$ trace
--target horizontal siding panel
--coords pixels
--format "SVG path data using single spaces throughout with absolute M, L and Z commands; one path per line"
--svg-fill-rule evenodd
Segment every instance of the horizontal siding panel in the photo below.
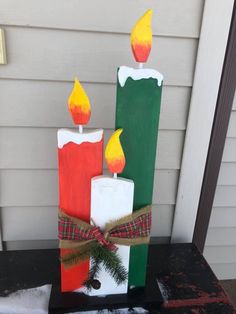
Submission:
M 179 130 L 185 130 L 186 128 L 188 115 L 190 98 L 191 94 L 191 88 L 187 87 L 169 86 L 164 86 L 162 94 L 161 106 L 160 121 L 160 129 Z
M 214 200 L 213 205 L 215 207 L 235 207 L 236 205 L 236 186 L 217 186 Z
M 234 207 L 213 207 L 209 224 L 210 227 L 236 227 L 236 206 Z
M 76 74 L 81 81 L 92 82 L 116 82 L 116 68 L 121 65 L 129 65 L 133 67 L 134 63 L 130 47 L 128 35 L 118 34 L 79 32 L 58 31 L 46 29 L 18 28 L 10 27 L 6 27 L 6 37 L 9 62 L 7 66 L 1 68 L 0 77 L 5 78 L 30 79 L 65 81 L 71 81 Z M 191 86 L 193 77 L 198 40 L 194 39 L 157 37 L 153 41 L 153 47 L 148 66 L 158 70 L 165 75 L 165 85 Z
M 56 240 L 39 240 L 33 241 L 35 240 L 29 241 L 31 240 L 27 241 L 11 241 L 3 242 L 3 244 L 7 251 L 8 250 L 23 250 L 42 249 L 51 249 L 58 248 L 58 241 Z
M 231 114 L 228 128 L 227 137 L 235 137 L 236 139 L 236 111 L 232 111 Z
M 177 185 L 178 187 L 179 171 L 177 170 L 156 170 L 155 173 L 154 181 L 153 198 L 153 204 L 172 205 L 174 205 L 176 201 Z
M 11 241 L 34 240 L 38 240 L 57 239 L 57 220 L 58 222 L 57 214 L 58 210 L 57 207 L 4 207 L 1 209 L 2 227 L 2 231 L 3 241 Z M 172 205 L 161 205 L 157 206 L 153 206 L 153 219 L 151 236 L 170 236 L 171 232 L 172 217 L 174 209 Z
M 183 149 L 185 132 L 181 131 L 159 131 L 159 136 L 157 144 L 156 166 L 156 168 L 161 169 L 180 169 L 181 165 L 182 155 L 182 151 Z
M 4 207 L 5 206 L 58 206 L 58 182 L 57 178 L 58 174 L 56 170 L 1 170 L 0 175 L 0 187 L 1 185 L 0 194 L 0 206 Z
M 236 227 L 234 228 L 224 227 L 226 228 L 209 228 L 208 231 L 206 241 L 206 246 L 236 246 Z
M 221 163 L 220 171 L 218 179 L 218 185 L 236 185 L 236 162 L 234 163 L 228 163 L 222 162 L 224 163 Z
M 222 161 L 225 162 L 236 162 L 236 138 L 226 138 L 226 140 L 223 154 Z
M 2 234 L 3 241 L 33 240 L 57 239 L 58 207 L 9 207 L 5 208 L 1 208 Z
M 174 206 L 172 205 L 154 205 L 152 208 L 152 223 L 151 236 L 154 237 L 167 237 L 171 236 L 172 225 L 174 210 Z
M 58 206 L 58 174 L 57 170 L 1 170 L 0 175 L 0 206 L 4 207 L 27 206 Z M 176 193 L 179 171 L 177 170 L 156 170 L 155 177 L 153 199 L 153 204 L 175 204 Z
M 20 25 L 29 27 L 42 27 L 77 30 L 115 32 L 129 33 L 138 17 L 142 15 L 147 9 L 151 8 L 154 10 L 153 23 L 153 33 L 158 34 L 172 36 L 177 36 L 198 37 L 199 35 L 202 11 L 204 0 L 179 0 L 174 2 L 171 0 L 151 0 L 147 2 L 142 0 L 130 0 L 132 1 L 121 0 L 117 2 L 105 0 L 101 0 L 95 6 L 93 0 L 69 0 L 71 1 L 63 0 L 59 2 L 56 0 L 42 0 L 32 4 L 31 0 L 27 0 L 21 1 L 20 10 L 15 10 L 18 4 L 18 0 L 2 0 L 0 15 L 1 24 L 16 25 Z
M 222 264 L 212 264 L 210 265 L 212 268 L 214 272 L 219 280 L 236 279 L 236 263 L 226 263 Z
M 2 127 L 0 130 L 0 149 L 1 153 L 0 158 L 0 168 L 21 169 L 57 169 L 57 128 L 20 128 Z M 184 131 L 166 131 L 164 130 L 159 132 L 157 159 L 157 166 L 161 169 L 179 169 L 180 167 L 182 150 L 184 138 Z M 105 143 L 112 133 L 112 130 L 105 130 Z
M 236 127 L 235 129 L 236 119 L 235 111 L 232 110 L 228 129 L 221 166 L 217 184 L 213 208 L 211 214 L 206 241 L 206 246 L 204 250 L 204 255 L 212 268 L 215 272 L 219 279 L 231 279 L 236 278 L 236 273 L 234 268 L 236 268 L 236 191 Z
M 236 263 L 236 246 L 206 246 L 204 249 L 204 256 L 210 264 L 215 263 L 213 264 L 224 263 Z
M 73 124 L 67 108 L 67 100 L 72 88 L 72 83 L 66 82 L 52 82 L 19 80 L 2 80 L 0 82 L 0 100 L 1 104 L 0 109 L 0 125 L 7 126 L 23 126 L 46 127 L 72 127 Z M 173 87 L 165 86 L 163 89 L 160 122 L 160 129 L 169 129 L 184 130 L 186 125 L 191 88 L 185 87 Z M 91 119 L 88 126 L 93 127 L 113 128 L 115 124 L 115 114 L 116 88 L 115 84 L 107 84 L 83 83 L 84 87 L 89 95 L 92 107 L 92 112 Z

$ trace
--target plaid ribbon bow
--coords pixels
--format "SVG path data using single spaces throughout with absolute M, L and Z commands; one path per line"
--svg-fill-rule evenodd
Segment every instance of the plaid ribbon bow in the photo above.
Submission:
M 112 251 L 116 251 L 117 247 L 112 243 L 107 240 L 107 235 L 103 234 L 100 228 L 96 226 L 90 226 L 92 227 L 86 230 L 82 227 L 75 223 L 69 216 L 66 216 L 62 215 L 64 216 L 59 216 L 59 220 L 58 227 L 59 234 L 58 236 L 60 240 L 80 241 L 84 241 L 95 240 L 101 244 L 101 245 L 106 247 L 110 250 Z
M 59 222 L 58 227 L 60 243 L 60 248 L 72 248 L 70 249 L 78 248 L 89 243 L 89 242 L 96 241 L 107 248 L 111 251 L 116 251 L 117 249 L 115 244 L 128 245 L 135 245 L 149 242 L 151 223 L 151 206 L 149 205 L 136 211 L 132 214 L 106 224 L 104 231 L 102 232 L 100 228 L 87 223 L 77 218 L 67 215 L 63 211 L 59 211 Z

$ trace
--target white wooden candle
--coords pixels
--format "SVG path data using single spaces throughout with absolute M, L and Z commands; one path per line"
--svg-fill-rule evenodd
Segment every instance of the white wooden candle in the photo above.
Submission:
M 102 229 L 104 228 L 106 223 L 112 220 L 115 220 L 132 213 L 133 209 L 133 204 L 134 184 L 132 180 L 117 178 L 113 178 L 106 176 L 97 176 L 92 179 L 91 190 L 91 220 Z M 97 279 L 101 282 L 101 286 L 99 290 L 92 289 L 90 295 L 118 294 L 127 293 L 128 284 L 128 280 L 124 283 L 117 286 L 116 282 L 114 280 L 103 267 Z M 120 257 L 123 265 L 128 272 L 129 266 L 129 260 L 130 246 L 117 245 L 118 249 L 117 253 Z
M 120 128 L 111 137 L 107 145 L 105 153 L 105 157 L 109 170 L 113 173 L 114 177 L 105 176 L 105 175 L 92 178 L 91 187 L 91 223 L 94 223 L 103 230 L 106 224 L 112 220 L 116 220 L 132 213 L 133 209 L 134 181 L 122 178 L 117 178 L 117 173 L 121 173 L 125 165 L 125 157 L 119 138 L 122 131 Z M 115 281 L 106 270 L 102 268 L 97 279 L 101 282 L 101 286 L 99 290 L 92 289 L 89 293 L 91 295 L 97 295 L 118 294 L 127 293 L 128 284 L 128 280 L 118 286 Z M 130 246 L 117 245 L 117 253 L 128 273 L 129 265 Z

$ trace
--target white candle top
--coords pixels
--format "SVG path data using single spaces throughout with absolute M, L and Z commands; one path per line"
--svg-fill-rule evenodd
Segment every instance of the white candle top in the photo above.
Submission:
M 134 182 L 131 180 L 123 178 L 119 178 L 115 179 L 109 176 L 101 175 L 92 178 L 91 183 L 91 218 L 94 220 L 95 224 L 99 226 L 103 229 L 105 226 L 105 224 L 111 220 L 118 219 L 133 212 L 133 204 Z
M 101 141 L 103 136 L 103 129 L 96 130 L 80 133 L 78 131 L 74 131 L 67 129 L 59 129 L 57 133 L 58 144 L 58 148 L 61 148 L 66 144 L 70 142 L 72 142 L 76 144 L 80 144 L 84 142 L 96 143 Z
M 163 79 L 163 75 L 159 72 L 153 69 L 146 68 L 142 68 L 138 69 L 125 66 L 121 66 L 118 71 L 118 79 L 121 86 L 124 87 L 125 83 L 129 76 L 130 77 L 134 80 L 146 79 L 150 78 L 157 79 L 157 85 L 160 86 L 161 86 Z

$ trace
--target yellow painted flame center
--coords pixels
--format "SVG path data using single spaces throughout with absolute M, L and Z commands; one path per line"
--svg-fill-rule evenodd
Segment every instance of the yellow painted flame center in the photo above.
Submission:
M 120 141 L 120 136 L 123 130 L 122 129 L 118 129 L 113 133 L 108 142 L 105 151 L 105 157 L 108 167 L 109 171 L 113 173 L 120 173 L 122 172 L 125 165 L 125 157 Z

